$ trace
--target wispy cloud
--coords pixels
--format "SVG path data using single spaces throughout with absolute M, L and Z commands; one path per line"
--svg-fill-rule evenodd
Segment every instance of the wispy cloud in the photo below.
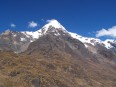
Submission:
M 43 19 L 41 19 L 41 21 L 46 21 Z
M 116 26 L 111 27 L 113 28 L 106 29 L 102 29 L 96 32 L 96 37 L 109 36 L 113 38 L 116 38 Z
M 46 20 L 47 23 L 49 23 L 57 20 L 53 19 L 49 19 L 51 20 Z
M 16 25 L 12 23 L 10 26 L 13 28 L 17 27 L 16 26 Z
M 34 28 L 38 26 L 38 24 L 36 22 L 32 21 L 28 23 L 28 27 L 30 28 Z

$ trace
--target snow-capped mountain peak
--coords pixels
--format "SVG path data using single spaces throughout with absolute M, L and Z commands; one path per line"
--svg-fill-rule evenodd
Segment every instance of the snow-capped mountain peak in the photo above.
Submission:
M 57 20 L 53 19 L 51 20 L 47 20 L 48 24 L 47 23 L 44 27 L 43 25 L 43 28 L 47 28 L 47 29 L 51 26 L 58 29 L 66 30 Z
M 43 35 L 45 35 L 51 32 L 54 32 L 54 36 L 55 34 L 57 37 L 59 34 L 60 36 L 59 31 L 61 31 L 65 33 L 69 32 L 56 20 L 54 19 L 51 20 L 46 21 L 48 22 L 48 23 L 40 29 L 34 32 L 32 31 L 23 31 L 22 33 L 26 35 L 27 37 L 31 37 L 35 39 L 33 40 L 37 39 Z
M 44 34 L 46 34 L 48 32 L 56 32 L 54 33 L 58 34 L 58 31 L 68 32 L 57 20 L 53 19 L 51 20 L 47 20 L 48 23 L 44 26 L 42 27 L 43 28 L 38 31 L 41 32 Z
M 69 32 L 56 20 L 54 19 L 46 21 L 48 22 L 48 23 L 40 29 L 34 32 L 32 31 L 25 31 L 20 33 L 24 33 L 22 34 L 26 35 L 26 37 L 31 38 L 30 41 L 31 42 L 36 41 L 34 40 L 38 39 L 44 35 L 50 34 L 54 34 L 56 36 L 66 35 L 64 34 L 69 35 L 73 38 L 80 40 L 85 46 L 85 47 L 89 47 L 86 45 L 91 44 L 92 46 L 96 46 L 98 44 L 103 46 L 107 48 L 108 49 L 112 48 L 113 47 L 111 43 L 116 43 L 116 42 L 112 42 L 115 40 L 107 40 L 103 41 L 97 38 L 87 37 L 82 36 L 75 33 Z

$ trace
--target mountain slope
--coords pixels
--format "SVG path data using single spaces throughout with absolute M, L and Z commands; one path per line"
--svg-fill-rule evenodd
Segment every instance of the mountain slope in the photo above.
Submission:
M 80 36 L 80 35 L 69 32 L 56 20 L 55 20 L 48 21 L 50 22 L 41 28 L 41 29 L 34 32 L 25 31 L 21 32 L 17 32 L 7 31 L 0 36 L 0 43 L 1 41 L 0 48 L 1 48 L 0 55 L 1 56 L 0 61 L 0 87 L 115 87 L 116 85 L 116 48 L 115 44 L 116 44 L 114 40 L 109 40 L 105 41 L 105 42 L 95 38 L 89 38 Z M 17 54 L 10 51 L 12 51 L 19 53 Z M 18 44 L 13 44 L 15 42 Z M 13 49 L 15 47 L 18 49 Z M 1 45 L 2 43 L 4 46 Z
M 0 65 L 1 63 L 0 72 L 0 86 L 3 87 L 115 87 L 116 83 L 115 84 L 116 76 L 116 67 L 115 65 L 107 64 L 106 63 L 102 61 L 103 62 L 98 61 L 94 61 L 90 59 L 84 59 L 78 56 L 74 58 L 74 55 L 73 57 L 69 54 L 68 53 L 56 52 L 56 51 L 48 53 L 43 53 L 40 51 L 36 51 L 31 54 L 26 55 L 24 54 L 15 54 L 11 52 L 0 52 L 0 56 L 2 56 L 2 58 L 0 58 Z
M 46 33 L 38 39 L 30 44 L 28 48 L 23 54 L 25 54 L 29 56 L 34 59 L 38 59 L 39 57 L 37 56 L 42 55 L 43 55 L 43 58 L 48 61 L 52 63 L 56 63 L 60 64 L 61 67 L 58 69 L 62 71 L 57 72 L 60 73 L 61 78 L 59 76 L 60 81 L 63 76 L 62 80 L 65 84 L 62 86 L 58 86 L 61 87 L 115 87 L 115 81 L 114 83 L 116 72 L 115 74 L 116 62 L 116 56 L 114 52 L 107 48 L 101 43 L 103 42 L 98 43 L 94 38 L 90 39 L 94 42 L 81 42 L 81 39 L 74 38 L 70 33 L 61 28 L 56 28 L 53 26 L 49 26 L 47 29 Z M 67 74 L 71 76 L 66 77 L 63 77 L 66 75 L 67 76 Z M 65 62 L 66 64 L 68 63 L 65 68 L 64 70 Z M 114 77 L 111 76 L 111 72 L 112 74 Z M 66 80 L 68 83 L 65 83 Z M 95 51 L 97 52 L 93 52 L 93 50 Z M 55 34 L 58 33 L 58 35 Z M 108 72 L 105 71 L 109 70 L 108 71 Z M 53 68 L 52 65 L 51 67 Z M 107 77 L 107 81 L 106 79 Z M 92 44 L 93 43 L 95 44 Z M 53 65 L 54 67 L 54 64 Z M 71 82 L 72 81 L 74 82 Z

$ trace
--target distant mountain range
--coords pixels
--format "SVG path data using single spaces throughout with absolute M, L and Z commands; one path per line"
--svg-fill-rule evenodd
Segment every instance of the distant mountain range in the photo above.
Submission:
M 75 33 L 70 32 L 65 29 L 57 20 L 52 20 L 52 21 L 44 26 L 40 29 L 34 32 L 32 31 L 33 32 L 27 31 L 17 32 L 16 30 L 15 32 L 13 31 L 7 30 L 3 33 L 0 35 L 0 50 L 10 50 L 15 52 L 18 53 L 25 51 L 28 47 L 29 44 L 35 41 L 41 37 L 49 34 L 53 34 L 56 37 L 62 36 L 63 33 L 63 36 L 67 35 L 75 39 L 79 40 L 83 43 L 86 48 L 93 52 L 94 51 L 90 50 L 90 46 L 94 47 L 98 45 L 99 45 L 106 48 L 106 49 L 114 51 L 116 54 L 116 41 L 112 39 L 108 39 L 104 41 L 100 40 L 101 39 L 94 38 L 84 37 Z

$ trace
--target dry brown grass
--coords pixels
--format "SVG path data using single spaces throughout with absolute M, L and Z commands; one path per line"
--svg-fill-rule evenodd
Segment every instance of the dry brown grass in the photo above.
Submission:
M 71 56 L 67 54 L 61 55 L 60 55 L 57 53 L 49 55 L 49 56 L 41 54 L 42 53 L 36 53 L 32 55 L 16 54 L 15 54 L 11 52 L 0 52 L 0 87 L 115 87 L 116 85 L 116 70 L 112 69 L 114 68 L 108 69 L 106 68 L 100 64 L 95 63 L 91 61 L 85 60 L 85 61 L 80 59 L 80 58 L 77 59 L 71 58 Z

